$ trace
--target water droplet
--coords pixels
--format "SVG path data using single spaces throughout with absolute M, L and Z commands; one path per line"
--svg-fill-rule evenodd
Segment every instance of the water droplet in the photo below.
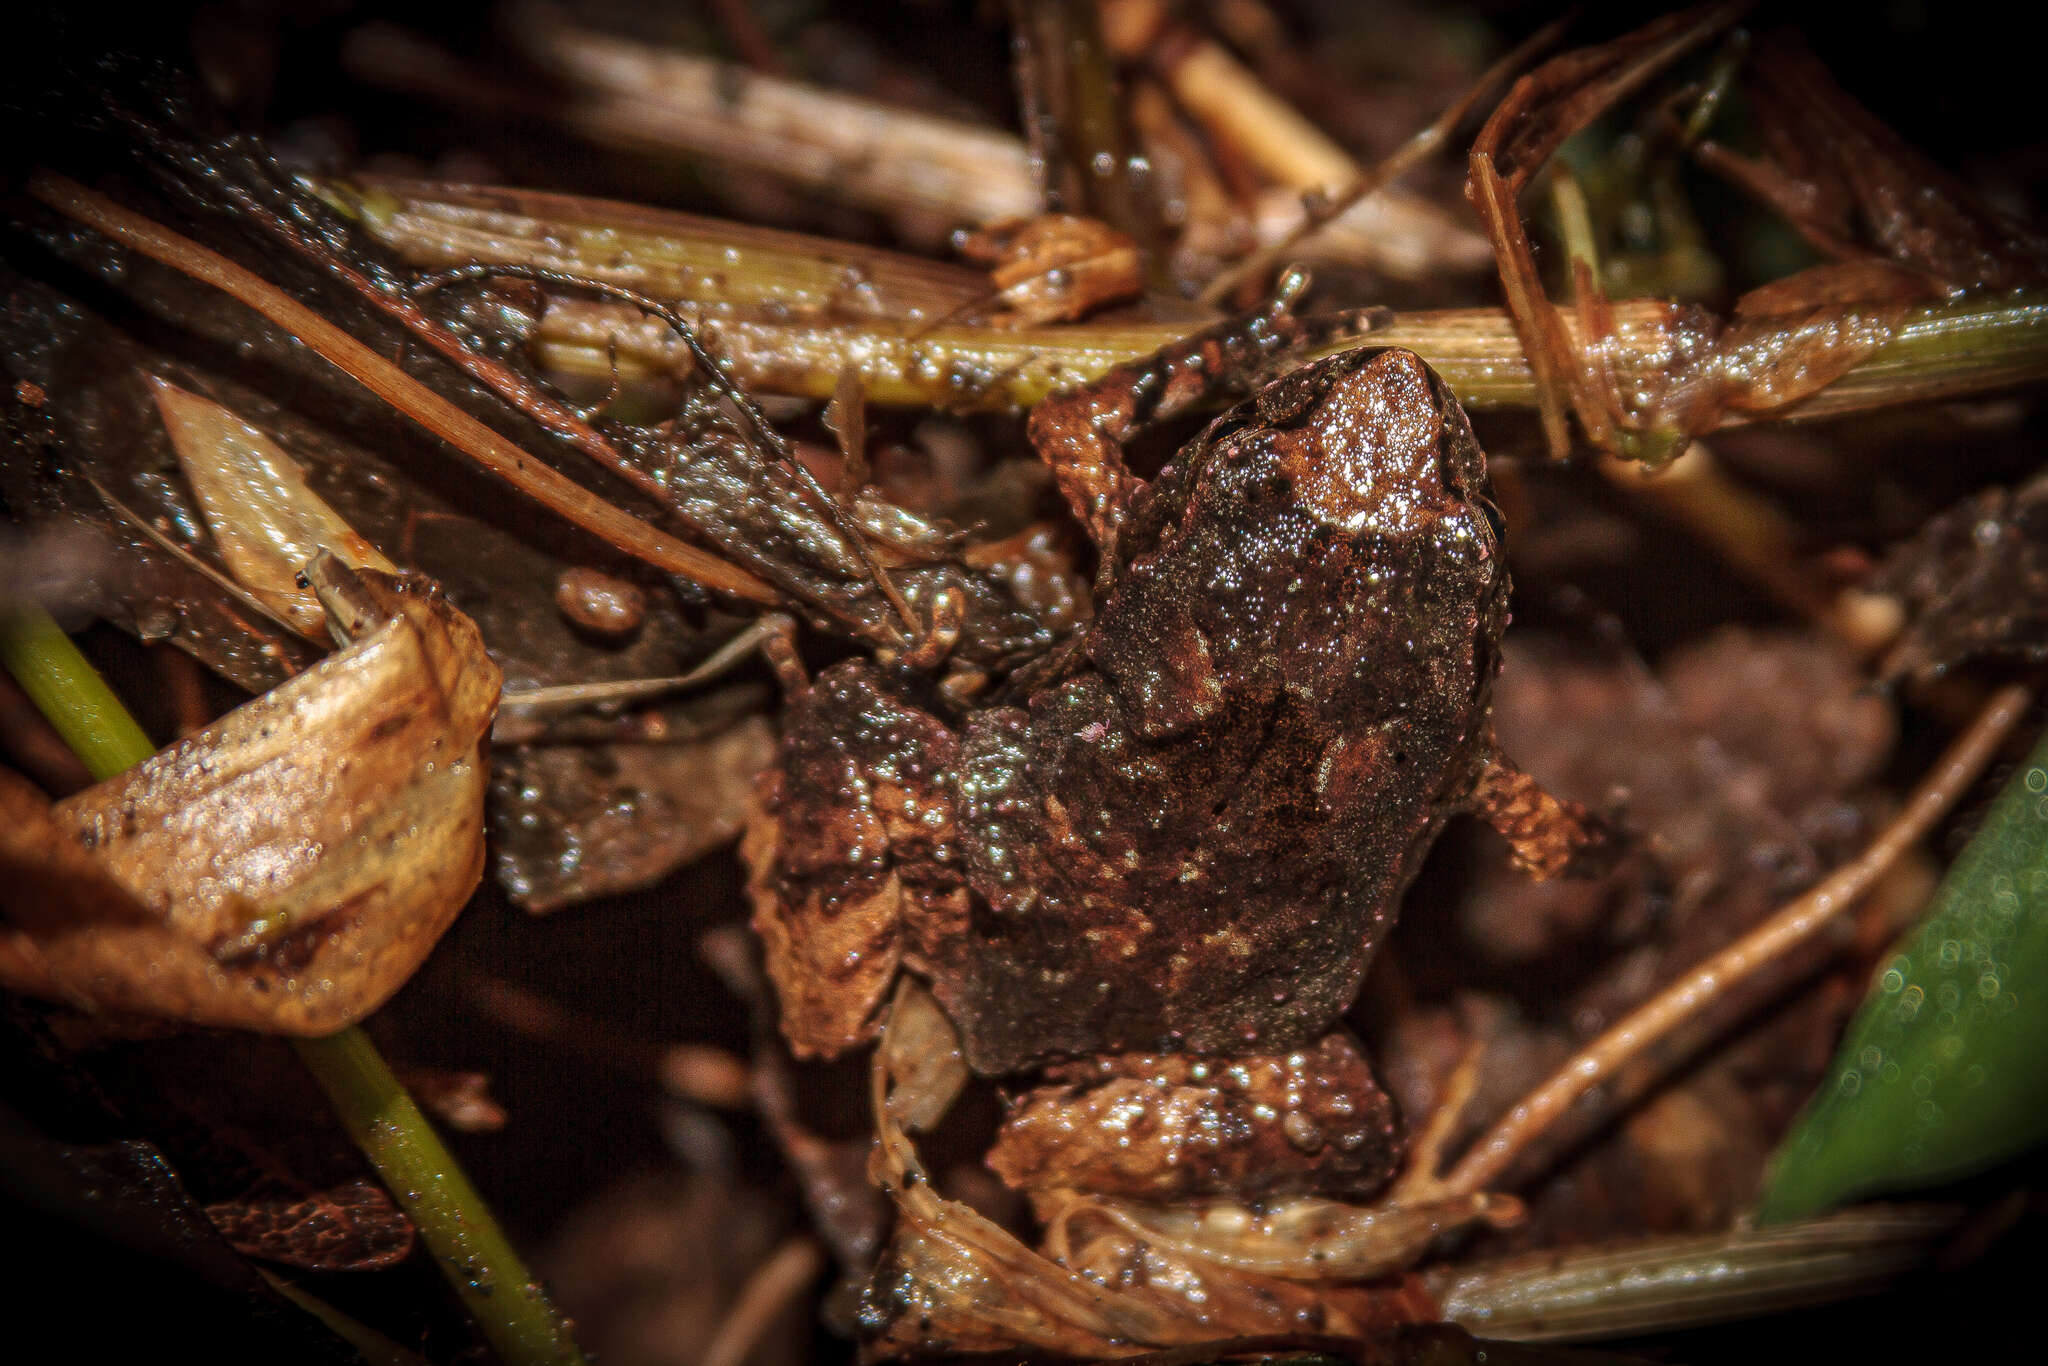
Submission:
M 1288 1112 L 1281 1122 L 1282 1131 L 1288 1142 L 1299 1151 L 1312 1154 L 1323 1146 L 1324 1136 L 1321 1130 L 1307 1114 L 1297 1110 Z

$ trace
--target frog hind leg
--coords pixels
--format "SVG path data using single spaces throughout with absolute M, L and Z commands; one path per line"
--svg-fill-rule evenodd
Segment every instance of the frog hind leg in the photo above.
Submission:
M 1045 1252 L 1059 1263 L 1113 1285 L 1162 1274 L 1198 1279 L 1212 1294 L 1237 1284 L 1250 1295 L 1276 1281 L 1321 1283 L 1374 1276 L 1406 1268 L 1444 1233 L 1476 1221 L 1512 1222 L 1520 1208 L 1510 1197 L 1452 1190 L 1435 1177 L 1441 1151 L 1470 1092 L 1470 1075 L 1455 1078 L 1397 1180 L 1386 1182 L 1402 1165 L 1390 1102 L 1379 1089 L 1354 1038 L 1340 1029 L 1288 1054 L 1227 1057 L 1125 1055 L 1055 1065 L 1042 1085 L 1014 1103 L 988 1163 L 1009 1184 L 1026 1192 L 1045 1228 Z
M 929 903 L 950 905 L 965 895 L 947 882 L 933 852 L 951 836 L 950 808 L 937 777 L 957 763 L 957 741 L 942 721 L 900 697 L 885 675 L 862 660 L 843 661 L 806 684 L 792 650 L 774 665 L 790 690 L 780 760 L 757 783 L 755 806 L 740 848 L 755 928 L 763 943 L 765 966 L 775 986 L 784 1033 L 797 1057 L 834 1057 L 874 1037 L 878 1012 L 904 960 L 905 918 L 914 902 L 930 917 Z

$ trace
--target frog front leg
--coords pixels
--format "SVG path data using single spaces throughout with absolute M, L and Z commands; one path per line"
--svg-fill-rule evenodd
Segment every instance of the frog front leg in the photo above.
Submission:
M 1221 391 L 1252 388 L 1278 358 L 1311 342 L 1362 333 L 1378 315 L 1349 315 L 1335 322 L 1315 326 L 1296 317 L 1293 309 L 1310 283 L 1305 273 L 1289 271 L 1265 306 L 1198 332 L 1140 360 L 1115 367 L 1091 383 L 1049 397 L 1033 408 L 1028 425 L 1029 440 L 1051 471 L 1074 516 L 1084 525 L 1109 566 L 1122 517 L 1142 482 L 1126 468 L 1122 445 L 1147 424 L 1177 415 Z
M 761 777 L 755 810 L 740 847 L 755 927 L 781 1007 L 783 1032 L 799 1057 L 833 1057 L 874 1037 L 878 1010 L 903 961 L 906 917 L 922 911 L 927 918 L 964 905 L 964 885 L 948 875 L 942 853 L 951 841 L 952 807 L 942 791 L 943 776 L 958 763 L 957 740 L 941 720 L 905 700 L 876 665 L 850 659 L 806 682 L 793 652 L 768 649 L 787 693 L 781 761 Z
M 1588 876 L 1602 872 L 1615 848 L 1613 833 L 1607 823 L 1578 803 L 1553 794 L 1490 744 L 1466 802 L 1469 810 L 1496 830 L 1509 844 L 1515 868 L 1537 880 L 1563 875 Z

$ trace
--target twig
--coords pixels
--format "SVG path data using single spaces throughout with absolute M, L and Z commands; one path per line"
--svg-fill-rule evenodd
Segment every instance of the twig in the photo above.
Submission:
M 1120 57 L 1148 61 L 1184 109 L 1214 135 L 1238 151 L 1270 179 L 1298 195 L 1340 195 L 1367 177 L 1353 158 L 1215 41 L 1164 18 L 1163 7 L 1150 0 L 1123 0 L 1105 16 L 1104 30 Z M 1388 191 L 1358 203 L 1346 225 L 1357 229 L 1345 243 L 1364 263 L 1396 279 L 1420 279 L 1444 269 L 1480 269 L 1491 262 L 1483 243 L 1462 220 L 1424 199 L 1402 191 Z M 1281 230 L 1283 238 L 1313 214 L 1307 212 Z
M 678 540 L 593 495 L 434 392 L 322 316 L 239 265 L 65 177 L 38 171 L 27 184 L 29 195 L 127 247 L 227 293 L 291 333 L 311 349 L 416 422 L 545 507 L 628 554 L 716 591 L 768 606 L 780 600 L 774 589 L 742 568 Z
M 563 121 L 593 141 L 614 146 L 709 156 L 824 190 L 846 201 L 884 210 L 909 210 L 979 224 L 1032 215 L 1039 209 L 1023 143 L 1008 132 L 912 112 L 819 87 L 759 74 L 740 66 L 631 42 L 574 25 L 547 8 L 533 7 L 514 34 L 538 61 L 562 74 L 582 92 L 559 112 Z
M 767 636 L 781 629 L 779 620 L 771 614 L 758 619 L 729 639 L 695 667 L 677 676 L 508 689 L 500 694 L 502 708 L 523 709 L 565 708 L 609 702 L 637 700 L 692 688 L 721 676 L 754 654 Z
M 352 39 L 345 56 L 353 74 L 384 89 L 394 88 L 474 110 L 482 97 L 499 109 L 565 126 L 600 145 L 709 158 L 796 183 L 844 202 L 897 214 L 919 224 L 986 226 L 1039 213 L 1042 199 L 1025 141 L 1006 131 L 919 113 L 816 86 L 764 76 L 741 66 L 639 44 L 573 25 L 536 5 L 514 35 L 536 61 L 563 75 L 578 92 L 565 103 L 508 97 L 445 53 L 393 28 L 367 26 Z M 1420 278 L 1440 269 L 1481 270 L 1491 261 L 1483 240 L 1450 214 L 1412 195 L 1379 196 L 1345 221 L 1346 245 L 1401 278 Z M 1346 171 L 1324 185 L 1345 186 L 1354 177 Z
M 1484 71 L 1475 82 L 1434 121 L 1369 170 L 1361 172 L 1342 190 L 1318 204 L 1306 206 L 1302 223 L 1219 274 L 1201 291 L 1202 302 L 1218 306 L 1247 280 L 1266 277 L 1285 263 L 1285 256 L 1324 225 L 1347 214 L 1364 200 L 1385 190 L 1444 145 L 1454 129 L 1467 117 L 1474 105 L 1553 42 L 1569 23 L 1569 16 L 1547 24 Z
M 1653 1333 L 1816 1305 L 1868 1291 L 1929 1263 L 1963 1218 L 1954 1208 L 1879 1207 L 1773 1228 L 1635 1241 L 1605 1248 L 1575 1249 L 1466 1264 L 1425 1273 L 1426 1283 L 1442 1305 L 1444 1317 L 1485 1337 L 1524 1341 L 1568 1340 Z
M 2015 684 L 1998 691 L 1909 797 L 1901 811 L 1859 856 L 1780 910 L 1770 920 L 1688 972 L 1577 1053 L 1558 1072 L 1516 1104 L 1491 1132 L 1474 1144 L 1440 1186 L 1451 1195 L 1475 1193 L 1495 1183 L 1540 1134 L 1562 1119 L 1579 1098 L 1614 1075 L 1622 1066 L 1751 975 L 1778 960 L 1848 910 L 1955 805 L 2032 703 L 2030 690 Z
M 697 310 L 695 321 L 738 379 L 754 390 L 829 400 L 844 369 L 854 368 L 871 407 L 935 406 L 959 412 L 1029 408 L 1051 393 L 1086 382 L 1175 341 L 1194 324 L 1089 324 L 1013 330 L 957 325 L 929 329 L 891 321 L 798 323 L 743 316 L 712 317 Z M 1965 297 L 1913 310 L 1890 341 L 1819 393 L 1766 415 L 1770 421 L 1820 419 L 1985 393 L 2048 378 L 2048 292 Z M 1502 309 L 1459 309 L 1396 314 L 1367 344 L 1412 348 L 1434 367 L 1469 409 L 1534 408 L 1538 390 L 1514 328 Z M 678 372 L 687 364 L 663 332 L 623 309 L 571 301 L 552 303 L 535 336 L 541 363 L 559 373 L 605 378 L 612 372 L 608 345 L 616 338 L 619 367 L 629 374 Z M 1644 299 L 1614 305 L 1620 337 L 1606 355 L 1624 382 L 1660 375 L 1666 358 L 1704 316 L 1692 308 Z M 1763 418 L 1738 411 L 1723 414 L 1724 426 L 1748 425 Z
M 811 235 L 624 202 L 526 189 L 467 186 L 382 176 L 312 179 L 309 188 L 375 238 L 405 255 L 412 264 L 430 269 L 482 262 L 516 262 L 624 286 L 662 300 L 737 308 L 770 309 L 795 316 L 894 317 L 917 321 L 943 316 L 987 293 L 987 277 L 975 269 Z

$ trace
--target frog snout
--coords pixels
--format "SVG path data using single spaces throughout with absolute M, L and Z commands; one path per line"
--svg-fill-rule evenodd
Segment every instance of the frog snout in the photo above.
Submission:
M 1297 502 L 1328 524 L 1351 534 L 1411 535 L 1423 529 L 1455 500 L 1444 482 L 1441 446 L 1446 428 L 1444 405 L 1448 400 L 1425 363 L 1412 352 L 1392 348 L 1362 359 L 1350 354 L 1321 363 L 1346 370 L 1292 432 L 1281 462 Z

